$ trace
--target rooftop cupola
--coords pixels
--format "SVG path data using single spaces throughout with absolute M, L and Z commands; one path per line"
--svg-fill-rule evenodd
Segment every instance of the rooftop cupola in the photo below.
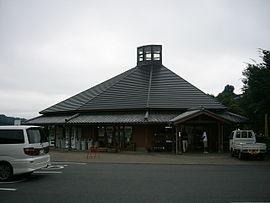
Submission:
M 162 63 L 162 46 L 160 45 L 145 45 L 147 46 L 142 46 L 137 48 L 137 64 L 138 66 L 147 65 L 154 65 L 156 64 L 161 65 Z

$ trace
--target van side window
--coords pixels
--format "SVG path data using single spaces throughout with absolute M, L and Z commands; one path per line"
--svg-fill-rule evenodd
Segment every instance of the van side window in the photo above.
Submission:
M 240 132 L 237 132 L 236 134 L 236 138 L 240 138 Z
M 252 133 L 250 132 L 248 132 L 248 138 L 252 138 Z
M 0 144 L 17 144 L 24 143 L 24 137 L 23 130 L 0 130 Z
M 48 141 L 46 136 L 42 129 L 36 128 L 30 128 L 28 129 L 27 130 L 27 137 L 28 135 L 29 144 L 40 143 L 46 142 Z

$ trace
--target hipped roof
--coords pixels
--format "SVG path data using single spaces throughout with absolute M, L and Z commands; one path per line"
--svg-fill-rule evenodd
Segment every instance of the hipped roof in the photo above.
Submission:
M 210 96 L 206 94 L 164 66 L 162 65 L 147 65 L 145 66 L 137 66 L 121 74 L 93 87 L 52 106 L 40 112 L 42 114 L 65 112 L 105 111 L 111 110 L 142 109 L 187 109 L 196 106 L 203 106 L 208 109 L 225 109 L 225 107 Z

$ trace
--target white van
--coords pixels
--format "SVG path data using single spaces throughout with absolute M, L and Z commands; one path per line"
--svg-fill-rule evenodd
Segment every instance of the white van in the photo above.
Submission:
M 49 145 L 48 141 L 42 128 L 37 126 L 0 126 L 0 181 L 4 181 L 10 179 L 13 175 L 26 173 L 30 173 L 38 169 L 46 167 L 50 164 Z

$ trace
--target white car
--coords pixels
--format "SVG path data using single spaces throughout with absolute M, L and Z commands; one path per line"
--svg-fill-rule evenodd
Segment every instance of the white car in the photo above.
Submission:
M 46 167 L 50 164 L 50 155 L 48 154 L 49 150 L 49 144 L 42 128 L 37 126 L 0 126 L 0 181 L 4 181 L 10 179 L 14 175 L 26 173 L 30 173 L 36 170 Z

